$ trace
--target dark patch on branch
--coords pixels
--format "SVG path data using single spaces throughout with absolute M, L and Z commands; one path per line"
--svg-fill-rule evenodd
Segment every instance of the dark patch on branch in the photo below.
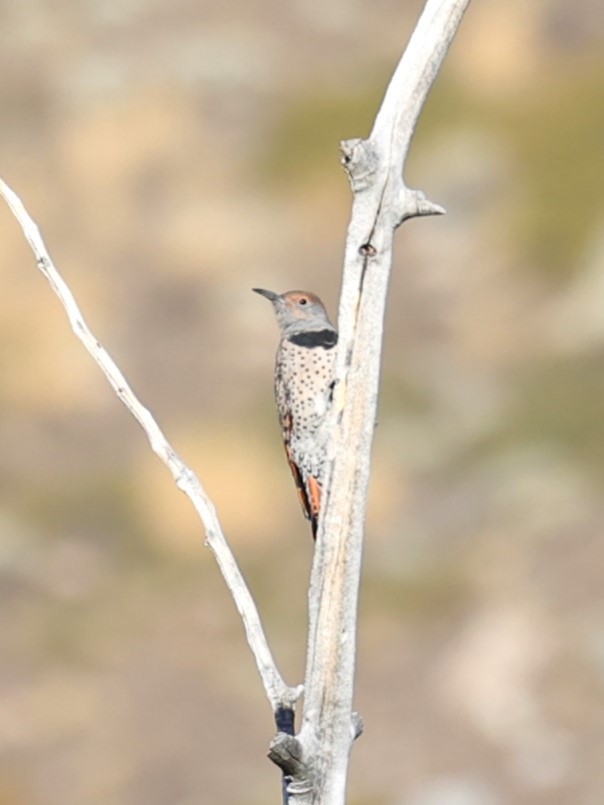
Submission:
M 295 712 L 292 708 L 280 707 L 275 711 L 274 715 L 276 726 L 278 731 L 289 735 L 295 735 Z

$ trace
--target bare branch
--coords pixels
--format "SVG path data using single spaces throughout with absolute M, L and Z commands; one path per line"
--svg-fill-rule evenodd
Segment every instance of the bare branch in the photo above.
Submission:
M 267 697 L 275 714 L 282 709 L 292 709 L 303 688 L 287 687 L 277 668 L 268 645 L 257 609 L 244 579 L 222 531 L 215 508 L 194 472 L 186 465 L 167 440 L 150 411 L 142 405 L 117 366 L 88 327 L 71 291 L 53 264 L 37 227 L 17 195 L 0 178 L 0 192 L 18 221 L 36 258 L 38 267 L 47 279 L 66 311 L 73 330 L 104 373 L 117 395 L 144 430 L 153 450 L 169 469 L 179 489 L 189 497 L 205 528 L 207 544 L 213 552 L 243 621 L 247 639 L 254 656 Z
M 310 623 L 302 725 L 298 735 L 301 769 L 300 788 L 290 784 L 290 805 L 340 805 L 344 803 L 349 752 L 363 722 L 352 712 L 358 596 L 365 512 L 378 390 L 384 312 L 391 262 L 394 229 L 403 221 L 414 216 L 444 213 L 443 208 L 427 200 L 423 193 L 406 187 L 403 180 L 404 163 L 417 118 L 469 0 L 427 0 L 424 12 L 391 81 L 368 140 L 349 140 L 342 144 L 342 160 L 349 175 L 354 195 L 352 215 L 348 230 L 339 318 L 339 339 L 333 409 L 327 423 L 330 469 L 314 559 L 309 597 Z M 303 783 L 313 780 L 310 790 Z

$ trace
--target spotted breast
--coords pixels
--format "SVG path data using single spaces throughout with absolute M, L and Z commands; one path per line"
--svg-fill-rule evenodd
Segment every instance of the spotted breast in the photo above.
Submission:
M 321 506 L 321 497 L 325 468 L 325 447 L 319 432 L 330 398 L 337 334 L 320 299 L 312 293 L 303 291 L 290 291 L 280 295 L 263 289 L 253 289 L 272 302 L 280 329 L 280 339 L 275 362 L 275 396 L 285 449 L 304 513 L 311 523 L 312 533 L 316 537 Z

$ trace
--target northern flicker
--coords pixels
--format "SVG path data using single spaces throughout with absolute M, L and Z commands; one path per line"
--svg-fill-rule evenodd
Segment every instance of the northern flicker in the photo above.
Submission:
M 321 301 L 315 294 L 304 291 L 291 291 L 281 294 L 255 288 L 255 292 L 265 297 L 272 303 L 280 330 L 280 339 L 275 360 L 275 396 L 285 449 L 304 514 L 311 522 L 313 538 L 316 538 L 326 460 L 324 442 L 320 438 L 319 430 L 327 409 L 332 389 L 332 372 L 338 335 Z

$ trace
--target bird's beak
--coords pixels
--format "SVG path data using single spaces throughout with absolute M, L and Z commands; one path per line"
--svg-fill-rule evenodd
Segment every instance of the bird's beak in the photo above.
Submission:
M 252 290 L 257 293 L 263 296 L 273 303 L 279 299 L 279 295 L 271 291 L 263 289 L 257 288 L 253 288 Z

